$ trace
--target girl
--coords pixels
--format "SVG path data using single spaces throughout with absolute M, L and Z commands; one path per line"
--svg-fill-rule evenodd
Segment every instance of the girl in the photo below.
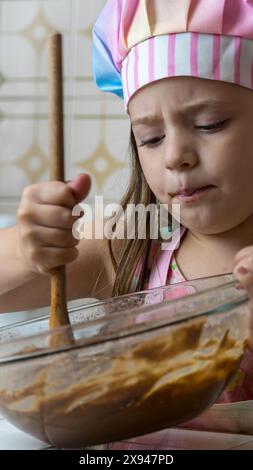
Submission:
M 113 92 L 122 97 L 131 123 L 132 173 L 128 190 L 122 202 L 123 210 L 130 204 L 167 204 L 171 213 L 173 202 L 181 204 L 181 242 L 179 247 L 164 254 L 150 238 L 148 221 L 147 238 L 143 240 L 82 240 L 78 243 L 72 235 L 72 224 L 78 218 L 72 216 L 72 208 L 88 194 L 90 186 L 89 175 L 81 175 L 70 183 L 49 182 L 36 184 L 25 189 L 19 206 L 17 227 L 1 231 L 0 256 L 1 312 L 35 308 L 49 304 L 49 271 L 56 266 L 67 264 L 68 299 L 91 297 L 102 299 L 147 287 L 233 271 L 235 276 L 253 299 L 253 191 L 252 186 L 253 164 L 253 74 L 253 3 L 245 0 L 154 0 L 150 2 L 139 0 L 108 0 L 94 27 L 94 73 L 97 84 L 104 90 Z M 222 404 L 253 401 L 253 355 L 248 349 L 243 359 L 238 380 L 221 396 Z M 197 423 L 206 429 L 212 427 L 212 419 Z M 149 440 L 148 448 L 160 448 L 162 444 L 152 444 Z M 165 443 L 166 430 L 158 434 Z M 235 421 L 240 429 L 241 425 L 239 413 Z M 137 444 L 119 443 L 120 448 Z

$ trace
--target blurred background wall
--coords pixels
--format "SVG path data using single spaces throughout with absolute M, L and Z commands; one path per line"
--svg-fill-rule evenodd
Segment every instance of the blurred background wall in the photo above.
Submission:
M 91 37 L 93 24 L 106 0 L 0 0 L 0 192 L 0 215 L 15 213 L 23 188 L 28 185 L 49 178 L 48 119 L 47 48 L 47 36 L 56 29 L 64 34 L 64 68 L 66 172 L 66 179 L 70 179 L 80 172 L 87 172 L 92 175 L 93 183 L 89 199 L 93 199 L 95 195 L 102 195 L 109 201 L 117 202 L 125 189 L 128 176 L 128 161 L 127 152 L 129 132 L 128 120 L 123 108 L 123 103 L 119 98 L 100 92 L 93 82 L 91 62 L 92 42 Z
M 88 202 L 92 205 L 95 195 L 103 195 L 105 203 L 118 202 L 126 187 L 128 179 L 128 149 L 129 127 L 128 120 L 121 100 L 113 95 L 101 93 L 92 80 L 92 27 L 106 0 L 0 0 L 0 228 L 15 224 L 15 216 L 23 188 L 28 185 L 49 179 L 48 110 L 48 94 L 47 37 L 56 29 L 64 34 L 64 79 L 66 179 L 71 179 L 80 172 L 87 172 L 91 174 L 93 183 Z M 9 322 L 28 317 L 25 315 L 7 314 L 0 317 L 0 326 Z

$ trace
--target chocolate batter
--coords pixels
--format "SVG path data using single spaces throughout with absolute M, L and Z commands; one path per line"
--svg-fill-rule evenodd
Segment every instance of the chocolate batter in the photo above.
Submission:
M 31 359 L 1 366 L 0 387 L 0 411 L 16 426 L 28 433 L 59 448 L 78 448 L 133 437 L 176 425 L 194 418 L 214 403 L 236 370 L 243 354 L 244 344 L 225 332 L 221 339 L 204 340 L 202 333 L 204 326 L 204 320 L 192 320 L 187 323 L 147 333 L 145 340 L 143 334 L 119 340 L 60 354 Z

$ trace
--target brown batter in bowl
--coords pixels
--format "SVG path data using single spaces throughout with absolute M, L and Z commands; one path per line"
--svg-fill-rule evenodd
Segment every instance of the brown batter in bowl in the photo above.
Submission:
M 32 324 L 36 334 L 25 335 L 25 326 L 11 330 L 18 337 L 0 342 L 0 411 L 12 423 L 26 432 L 59 448 L 77 448 L 125 439 L 183 423 L 199 415 L 216 401 L 237 369 L 243 354 L 247 322 L 247 297 L 244 291 L 237 291 L 232 285 L 224 287 L 220 278 L 220 285 L 183 298 L 148 305 L 143 302 L 136 307 L 119 309 L 119 302 L 115 307 L 115 300 L 82 310 L 77 315 L 88 318 L 92 308 L 98 312 L 98 318 L 92 321 L 77 323 L 74 328 L 76 338 L 75 347 L 53 349 L 49 347 L 49 334 L 44 324 L 45 332 L 41 332 L 43 319 Z M 153 290 L 156 300 L 158 292 L 167 298 L 170 287 Z M 139 298 L 146 299 L 150 292 L 139 293 Z M 196 285 L 196 281 L 191 281 L 191 287 Z M 124 295 L 124 306 L 127 299 Z M 32 326 L 28 323 L 27 330 Z

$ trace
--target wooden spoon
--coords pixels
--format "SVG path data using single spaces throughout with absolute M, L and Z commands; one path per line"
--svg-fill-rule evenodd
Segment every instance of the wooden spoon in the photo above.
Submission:
M 51 173 L 50 176 L 51 180 L 64 181 L 64 122 L 63 99 L 62 42 L 62 37 L 60 33 L 56 33 L 49 37 L 48 45 L 49 59 L 49 124 Z M 50 346 L 57 346 L 74 344 L 74 340 L 67 309 L 65 271 L 65 266 L 61 266 L 51 270 L 51 298 L 50 321 L 50 329 L 53 330 L 60 327 L 69 326 L 64 332 L 56 332 L 51 335 Z

